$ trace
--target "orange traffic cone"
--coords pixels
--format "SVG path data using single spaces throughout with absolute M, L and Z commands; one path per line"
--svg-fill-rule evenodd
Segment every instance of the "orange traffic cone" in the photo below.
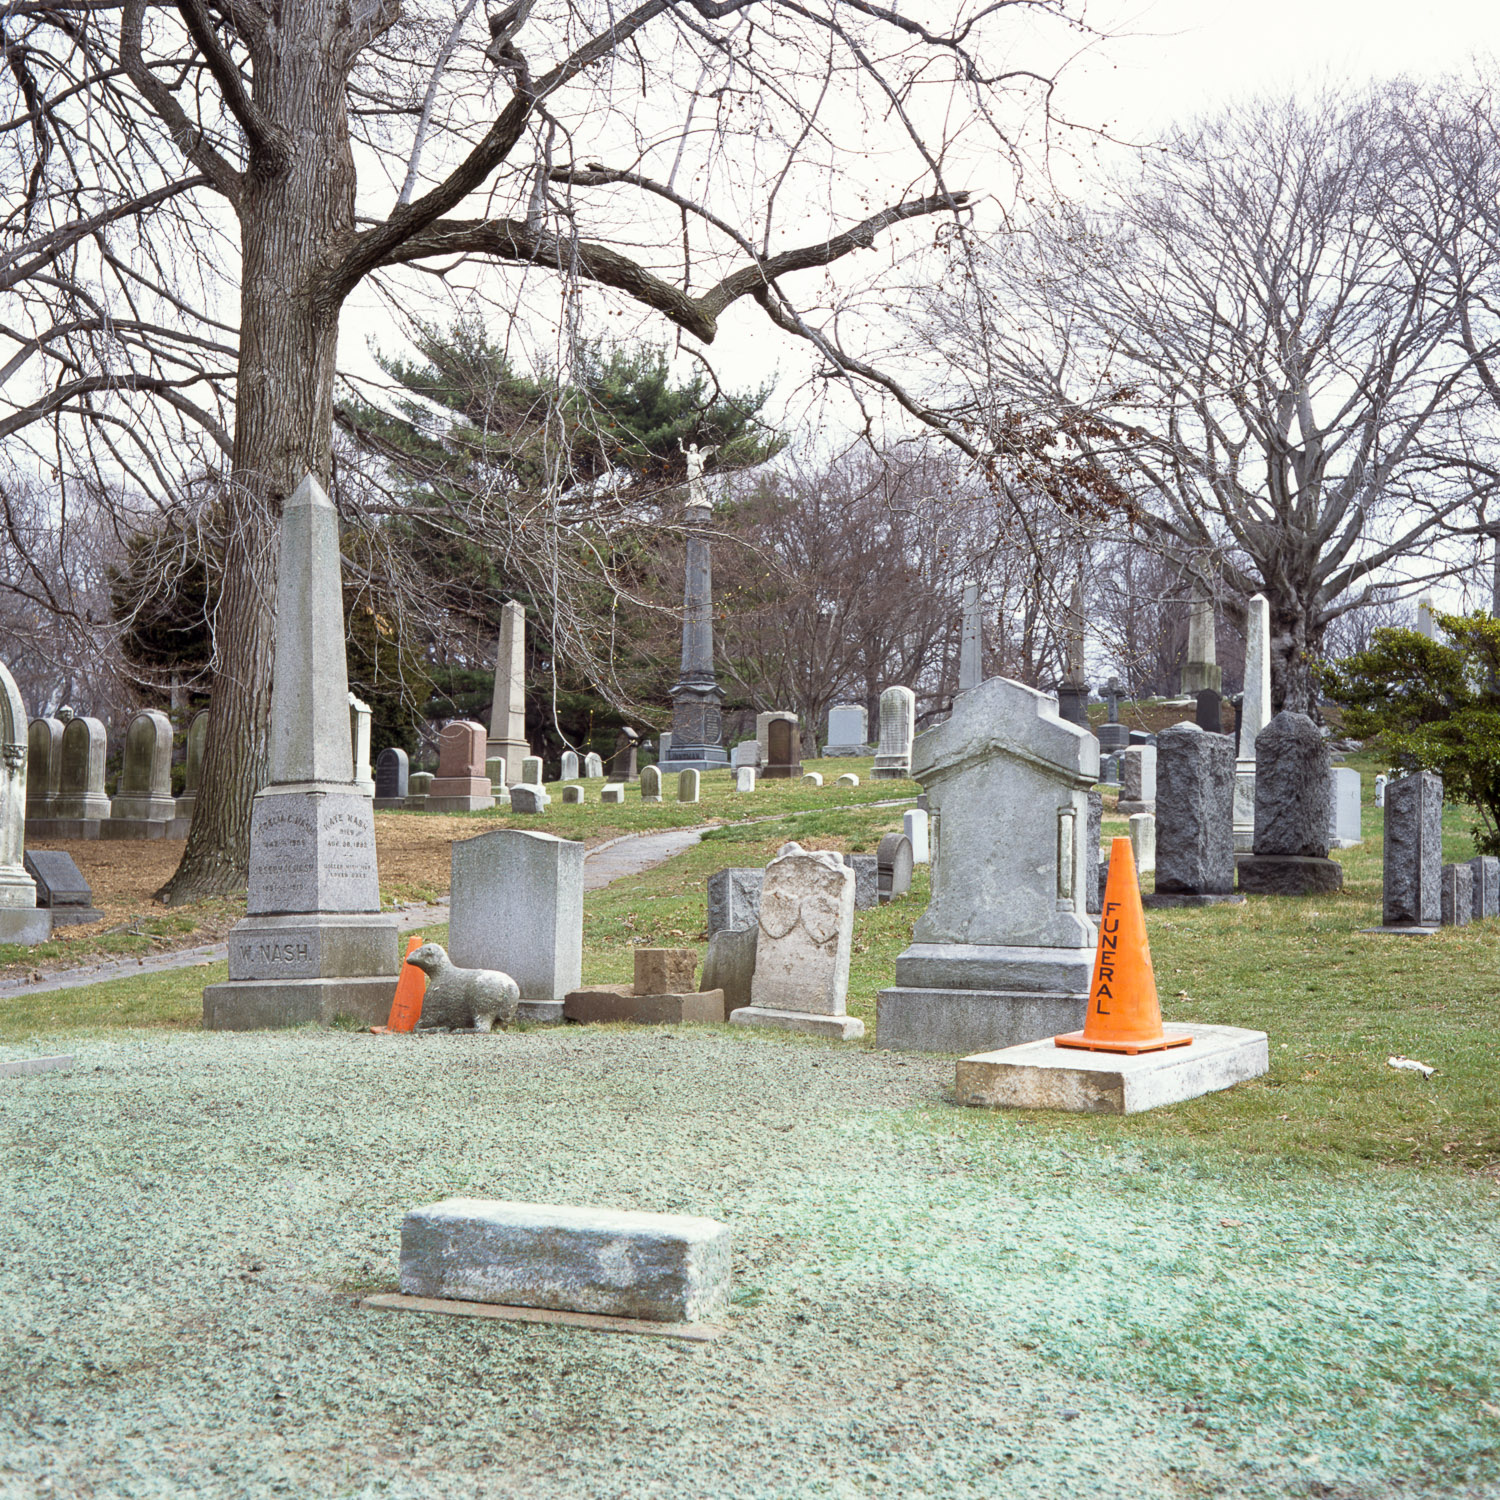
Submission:
M 1192 1038 L 1164 1036 L 1131 842 L 1126 836 L 1112 839 L 1109 869 L 1099 930 L 1099 942 L 1083 1032 L 1056 1036 L 1056 1046 L 1134 1054 L 1189 1044 Z
M 403 961 L 396 988 L 387 1028 L 390 1033 L 413 1032 L 420 1018 L 427 979 L 426 973 Z M 406 953 L 407 958 L 424 942 L 421 933 L 409 938 Z

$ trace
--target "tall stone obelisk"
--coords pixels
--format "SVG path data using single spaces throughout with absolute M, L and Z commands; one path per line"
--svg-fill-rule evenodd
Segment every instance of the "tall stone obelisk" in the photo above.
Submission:
M 982 620 L 980 602 L 980 587 L 977 581 L 969 581 L 964 584 L 961 627 L 958 692 L 964 692 L 978 686 L 983 680 L 982 653 Z
M 1193 696 L 1204 690 L 1220 691 L 1222 687 L 1222 670 L 1216 662 L 1215 608 L 1213 598 L 1200 586 L 1195 586 L 1189 614 L 1186 659 L 1181 673 L 1180 691 L 1183 696 Z
M 499 757 L 505 759 L 507 783 L 520 781 L 522 762 L 531 754 L 525 735 L 525 671 L 524 658 L 525 622 L 523 605 L 509 600 L 502 608 L 500 637 L 497 656 L 489 731 L 486 747 L 486 759 Z
M 1065 635 L 1065 681 L 1056 689 L 1061 718 L 1086 730 L 1090 729 L 1087 711 L 1089 688 L 1086 679 L 1086 645 L 1083 606 L 1083 585 L 1081 577 L 1075 579 Z
M 722 743 L 722 704 L 725 696 L 715 679 L 712 619 L 712 582 L 709 544 L 705 531 L 711 511 L 702 477 L 706 456 L 695 444 L 685 449 L 690 484 L 684 517 L 688 528 L 680 680 L 668 691 L 674 705 L 670 747 L 660 762 L 662 771 L 727 767 L 729 756 Z
M 1256 765 L 1256 738 L 1269 723 L 1272 715 L 1271 692 L 1269 603 L 1265 595 L 1257 594 L 1250 599 L 1247 609 L 1244 685 L 1237 729 L 1239 744 L 1233 805 L 1233 822 L 1236 852 L 1248 852 L 1253 848 Z
M 387 1019 L 398 966 L 396 918 L 381 912 L 371 802 L 354 781 L 336 508 L 315 480 L 308 475 L 285 503 L 281 523 L 271 721 L 271 782 L 254 797 L 246 916 L 229 933 L 229 981 L 204 990 L 204 1029 L 246 1029 L 329 1022 L 342 1013 L 370 1023 Z

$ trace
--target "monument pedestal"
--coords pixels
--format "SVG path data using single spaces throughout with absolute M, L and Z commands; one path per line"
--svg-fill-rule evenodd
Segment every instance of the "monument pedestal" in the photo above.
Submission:
M 109 822 L 108 813 L 102 818 L 80 818 L 53 816 L 39 819 L 27 818 L 25 825 L 25 839 L 28 844 L 56 841 L 97 841 L 100 837 L 101 824 Z
M 596 986 L 570 992 L 563 1001 L 563 1014 L 567 1021 L 583 1024 L 622 1022 L 638 1024 L 722 1024 L 725 1019 L 725 996 L 721 989 L 684 993 L 636 994 L 632 984 L 613 986 Z
M 369 1025 L 386 1024 L 394 996 L 396 977 L 394 971 L 387 976 L 329 977 L 295 980 L 235 981 L 207 986 L 203 993 L 203 1024 L 205 1030 L 243 1030 L 290 1027 L 307 1024 L 329 1026 L 340 1016 L 350 1016 Z
M 1342 865 L 1330 859 L 1312 856 L 1258 855 L 1251 853 L 1236 856 L 1236 872 L 1241 892 L 1272 895 L 1301 896 L 1334 892 L 1343 889 Z

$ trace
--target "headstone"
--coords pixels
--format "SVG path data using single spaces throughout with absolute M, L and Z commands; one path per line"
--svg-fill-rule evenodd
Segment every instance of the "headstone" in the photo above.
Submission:
M 855 910 L 874 909 L 879 903 L 878 860 L 876 855 L 846 853 L 842 855 L 843 863 L 855 872 Z
M 624 803 L 624 786 L 620 783 L 606 783 L 601 790 L 600 797 L 601 804 L 619 805 Z
M 736 793 L 753 793 L 756 789 L 757 773 L 755 768 L 751 766 L 741 766 L 736 771 Z
M 1103 887 L 1099 877 L 1102 831 L 1102 795 L 1097 786 L 1087 792 L 1087 830 L 1085 844 L 1084 887 L 1086 913 L 1097 918 L 1102 912 Z
M 424 801 L 430 793 L 431 786 L 435 778 L 434 774 L 430 772 L 410 772 L 408 780 L 409 790 L 409 799 L 420 798 Z
M 662 799 L 662 780 L 660 768 L 656 766 L 647 766 L 641 770 L 640 779 L 641 800 L 645 803 L 659 803 Z
M 1350 848 L 1362 845 L 1361 808 L 1361 778 L 1358 770 L 1345 766 L 1331 767 L 1329 844 L 1331 848 Z
M 711 937 L 722 931 L 753 927 L 758 919 L 765 875 L 762 868 L 743 867 L 721 869 L 710 876 L 707 885 L 707 931 Z
M 167 823 L 176 815 L 176 805 L 171 792 L 172 725 L 167 715 L 155 709 L 134 714 L 126 730 L 122 771 L 111 806 L 111 821 L 108 828 L 101 826 L 101 836 L 125 838 L 162 837 Z
M 1255 820 L 1255 788 L 1258 737 L 1271 720 L 1271 698 L 1269 602 L 1264 595 L 1257 594 L 1248 602 L 1247 613 L 1244 688 L 1237 717 L 1238 751 L 1234 813 L 1235 846 L 1238 853 L 1253 849 Z
M 486 768 L 486 732 L 478 722 L 458 720 L 445 724 L 438 739 L 439 762 L 438 770 L 428 794 L 428 810 L 436 812 L 468 811 L 492 808 L 495 804 L 491 781 Z
M 502 756 L 487 756 L 485 762 L 485 773 L 490 785 L 491 795 L 498 800 L 506 794 L 507 784 L 507 762 Z
M 1101 756 L 1099 781 L 1103 784 L 1118 788 L 1120 782 L 1123 751 L 1105 756 Z
M 1474 920 L 1483 920 L 1500 916 L 1500 859 L 1493 856 L 1478 856 L 1469 861 L 1472 872 L 1472 915 Z
M 1124 751 L 1129 745 L 1129 730 L 1124 726 L 1117 723 L 1107 723 L 1097 727 L 1094 732 L 1099 742 L 1102 755 L 1106 754 L 1113 755 Z
M 879 992 L 878 1042 L 884 1048 L 970 1053 L 1060 1034 L 1082 1027 L 1095 954 L 1095 928 L 1086 911 L 1088 793 L 1098 774 L 1098 744 L 1092 734 L 1060 719 L 1054 698 L 1007 679 L 993 678 L 957 697 L 950 718 L 916 738 L 911 772 L 926 790 L 933 815 L 932 897 L 907 949 L 897 960 L 895 986 Z
M 453 845 L 449 956 L 458 967 L 498 969 L 515 979 L 521 990 L 520 1018 L 524 1020 L 562 1020 L 562 999 L 581 983 L 584 844 L 529 830 L 499 829 Z
M 517 767 L 530 754 L 525 731 L 525 616 L 523 607 L 517 601 L 509 601 L 502 607 L 489 730 L 483 758 L 499 757 L 510 767 Z
M 747 766 L 758 768 L 761 760 L 759 742 L 752 739 L 740 742 L 733 749 L 731 756 L 731 764 L 736 769 Z
M 1155 737 L 1147 732 L 1138 730 L 1131 730 L 1129 737 L 1130 747 L 1147 747 L 1154 746 Z
M 58 796 L 54 804 L 53 818 L 57 820 L 84 821 L 108 819 L 111 812 L 110 800 L 105 794 L 104 784 L 107 741 L 104 725 L 97 718 L 78 716 L 66 721 L 61 741 L 61 764 Z
M 562 794 L 562 800 L 565 805 L 583 804 L 586 800 L 585 789 L 577 784 L 564 787 Z
M 1383 774 L 1376 774 L 1374 785 L 1374 805 L 1382 809 L 1385 805 L 1385 797 L 1388 780 L 1387 776 Z
M 596 752 L 587 752 L 584 758 L 584 779 L 602 779 L 604 775 L 602 758 Z
M 968 691 L 983 682 L 982 648 L 982 619 L 980 605 L 980 586 L 976 581 L 965 582 L 963 594 L 958 684 L 958 692 Z
M 389 747 L 378 754 L 375 771 L 375 800 L 377 808 L 383 808 L 398 801 L 403 803 L 410 793 L 410 777 L 408 756 L 404 749 L 397 747 Z
M 1154 746 L 1132 746 L 1122 753 L 1121 788 L 1118 803 L 1118 812 L 1125 816 L 1143 812 L 1154 813 L 1156 808 L 1157 753 Z
M 102 919 L 106 913 L 93 907 L 91 889 L 69 853 L 53 850 L 35 850 L 24 853 L 24 871 L 35 883 L 36 905 L 51 911 L 53 927 L 86 924 Z
M 808 853 L 790 842 L 767 867 L 759 917 L 759 934 L 750 1005 L 732 1012 L 731 1024 L 793 1030 L 848 1040 L 864 1035 L 864 1022 L 845 1014 L 853 924 L 855 873 L 830 852 Z
M 246 916 L 228 933 L 229 979 L 204 989 L 204 1029 L 240 1029 L 330 1022 L 342 1014 L 370 1024 L 388 1019 L 399 965 L 396 918 L 381 911 L 371 799 L 354 785 L 337 511 L 310 475 L 283 504 L 277 579 L 276 632 L 272 680 L 270 783 L 255 795 L 252 811 Z
M 1469 862 L 1444 864 L 1441 871 L 1440 924 L 1444 926 L 1467 926 L 1471 920 L 1473 913 L 1473 872 Z
M 1437 633 L 1434 609 L 1430 598 L 1425 596 L 1418 602 L 1416 628 L 1418 633 L 1431 640 L 1435 640 Z
M 768 779 L 793 779 L 801 774 L 802 769 L 799 761 L 798 736 L 795 720 L 779 716 L 768 725 L 768 751 L 763 767 L 763 775 Z
M 560 779 L 564 781 L 576 781 L 579 776 L 579 759 L 577 753 L 570 749 L 562 751 L 560 769 Z
M 56 817 L 54 806 L 60 790 L 61 744 L 64 726 L 60 718 L 42 717 L 31 721 L 28 728 L 26 817 L 34 819 Z
M 672 738 L 671 732 L 663 732 L 658 737 L 658 745 L 657 760 L 658 764 L 670 757 Z
M 1383 841 L 1383 925 L 1388 928 L 1403 929 L 1435 928 L 1440 924 L 1443 784 L 1439 776 L 1423 771 L 1392 780 L 1387 784 Z
M 1119 722 L 1119 711 L 1120 685 L 1117 677 L 1111 676 L 1107 681 L 1105 688 L 1104 697 L 1106 706 L 1107 724 L 1116 726 Z
M 903 813 L 903 830 L 912 844 L 914 864 L 920 865 L 929 863 L 929 818 L 927 812 L 920 808 L 912 808 Z
M 1234 894 L 1235 862 L 1232 819 L 1235 778 L 1235 751 L 1229 739 L 1184 722 L 1164 730 L 1158 738 L 1155 894 L 1144 899 L 1149 907 L 1240 903 L 1245 898 Z
M 402 1294 L 423 1298 L 505 1304 L 673 1324 L 694 1324 L 721 1314 L 729 1302 L 731 1282 L 731 1236 L 727 1225 L 707 1218 L 573 1206 L 452 1198 L 410 1211 L 401 1230 L 400 1285 Z
M 1181 675 L 1180 690 L 1184 696 L 1193 696 L 1205 690 L 1216 691 L 1222 687 L 1222 669 L 1216 664 L 1215 603 L 1211 595 L 1201 586 L 1195 587 L 1189 614 L 1186 659 Z
M 1156 817 L 1149 813 L 1136 813 L 1129 817 L 1129 835 L 1138 876 L 1154 872 L 1156 867 Z
M 845 773 L 840 775 L 837 779 L 836 785 L 849 788 L 857 788 L 860 784 L 859 777 L 853 773 Z
M 881 693 L 879 709 L 879 740 L 872 773 L 873 779 L 905 779 L 911 775 L 911 759 L 915 725 L 915 694 L 906 686 L 894 686 Z
M 802 776 L 801 780 L 804 785 L 821 788 L 823 785 L 823 778 L 821 773 L 813 772 L 808 772 Z
M 201 778 L 210 713 L 205 709 L 195 714 L 189 723 L 186 735 L 184 790 L 182 796 L 177 798 L 175 817 L 190 822 L 195 809 Z
M 1327 858 L 1330 820 L 1330 753 L 1316 725 L 1305 715 L 1285 710 L 1275 716 L 1256 741 L 1254 852 L 1237 860 L 1238 885 L 1243 892 L 1296 896 L 1334 891 L 1342 888 L 1342 866 Z
M 844 757 L 863 756 L 872 753 L 868 742 L 868 722 L 867 711 L 863 705 L 843 703 L 833 706 L 829 712 L 828 740 L 824 753 L 824 757 Z
M 1222 694 L 1211 688 L 1206 688 L 1196 694 L 1196 725 L 1205 731 L 1218 734 L 1222 732 Z
M 1060 715 L 1064 720 L 1086 730 L 1090 729 L 1090 723 L 1087 712 L 1089 690 L 1086 684 L 1063 683 L 1058 686 L 1056 692 Z
M 50 938 L 53 924 L 49 909 L 38 906 L 36 882 L 25 865 L 26 782 L 30 736 L 25 710 L 16 684 L 8 669 L 0 662 L 0 943 L 34 944 Z
M 750 926 L 716 931 L 710 938 L 703 968 L 702 983 L 704 990 L 720 990 L 724 996 L 724 1014 L 727 1019 L 736 1010 L 749 1006 L 759 937 L 759 923 L 753 920 Z
M 610 775 L 612 780 L 629 783 L 637 778 L 638 770 L 639 735 L 633 728 L 624 725 L 619 732 L 611 763 Z
M 892 832 L 883 836 L 877 850 L 877 878 L 878 900 L 882 905 L 910 892 L 914 866 L 914 852 L 910 838 L 903 833 Z
M 770 711 L 756 714 L 756 727 L 758 763 L 763 773 L 769 761 L 770 747 L 769 738 L 771 724 L 778 721 L 787 721 L 795 728 L 797 721 L 796 714 L 784 711 Z
M 370 758 L 373 714 L 370 706 L 350 692 L 348 696 L 351 730 L 352 780 L 362 794 L 372 797 L 376 794 Z
M 544 782 L 543 760 L 535 755 L 522 758 L 520 779 L 522 783 L 533 786 L 541 786 Z
M 541 785 L 535 784 L 516 783 L 509 788 L 510 809 L 515 814 L 541 814 L 550 804 L 550 796 Z
M 699 772 L 695 769 L 688 769 L 680 772 L 678 776 L 677 799 L 680 803 L 697 803 L 699 799 Z

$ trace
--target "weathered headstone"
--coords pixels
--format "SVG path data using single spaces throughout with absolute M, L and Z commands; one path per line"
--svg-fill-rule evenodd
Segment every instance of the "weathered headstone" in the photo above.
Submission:
M 370 706 L 350 692 L 348 697 L 351 726 L 352 776 L 354 785 L 362 794 L 373 798 L 376 793 L 370 759 L 373 712 Z
M 508 601 L 502 608 L 487 746 L 481 758 L 500 757 L 512 768 L 517 767 L 530 754 L 525 731 L 525 616 L 523 607 L 517 601 Z
M 1195 724 L 1178 723 L 1158 736 L 1155 894 L 1144 899 L 1149 907 L 1243 903 L 1244 897 L 1234 894 L 1235 860 L 1232 818 L 1236 768 L 1233 745 L 1227 737 L 1204 731 Z
M 458 967 L 498 969 L 514 978 L 521 989 L 521 1020 L 561 1021 L 563 998 L 581 983 L 584 844 L 529 830 L 499 829 L 453 845 L 449 955 Z
M 685 769 L 678 774 L 677 799 L 680 803 L 697 803 L 699 799 L 700 782 L 699 773 L 696 769 Z
M 66 721 L 61 741 L 61 762 L 59 792 L 54 804 L 52 823 L 71 825 L 71 829 L 56 830 L 62 836 L 98 837 L 98 823 L 110 817 L 111 807 L 104 786 L 107 741 L 105 727 L 97 718 L 78 716 Z
M 1195 713 L 1197 726 L 1205 731 L 1218 734 L 1222 732 L 1222 694 L 1211 688 L 1200 690 L 1196 695 L 1196 706 Z
M 641 770 L 640 777 L 641 799 L 643 803 L 659 803 L 662 799 L 662 780 L 660 768 L 656 766 L 647 766 Z
M 823 787 L 823 778 L 821 773 L 813 772 L 808 772 L 803 775 L 801 779 L 803 785 L 814 787 Z
M 1409 930 L 1437 928 L 1441 915 L 1442 818 L 1443 786 L 1441 778 L 1424 770 L 1390 781 L 1386 788 L 1383 857 L 1383 927 Z
M 1305 715 L 1285 710 L 1273 718 L 1256 742 L 1254 853 L 1236 860 L 1240 890 L 1258 894 L 1306 895 L 1342 889 L 1342 867 L 1328 858 L 1331 784 L 1329 751 L 1316 725 Z
M 736 771 L 736 793 L 753 793 L 756 789 L 757 774 L 756 768 L 749 766 L 741 766 Z
M 1149 813 L 1136 813 L 1129 817 L 1129 836 L 1138 875 L 1154 873 L 1156 866 L 1156 817 Z
M 1473 918 L 1473 872 L 1469 862 L 1445 864 L 1441 870 L 1440 924 L 1444 926 L 1466 926 Z
M 1255 787 L 1258 737 L 1271 721 L 1271 698 L 1269 601 L 1258 593 L 1249 600 L 1247 611 L 1244 687 L 1237 716 L 1238 752 L 1234 809 L 1234 835 L 1236 852 L 1250 851 L 1254 845 L 1255 815 Z
M 101 838 L 152 838 L 165 836 L 167 825 L 176 814 L 176 805 L 171 793 L 172 724 L 165 714 L 152 709 L 135 714 L 126 730 L 122 771 L 111 806 L 110 823 L 101 825 Z
M 565 805 L 583 804 L 586 800 L 585 789 L 577 784 L 564 787 L 562 794 L 562 800 Z
M 35 850 L 24 853 L 24 871 L 35 882 L 36 906 L 47 908 L 51 913 L 53 927 L 88 924 L 103 918 L 106 913 L 93 907 L 91 889 L 69 853 L 53 850 Z
M 532 786 L 542 786 L 544 781 L 543 761 L 539 756 L 528 756 L 523 758 L 520 764 L 520 781 L 524 784 Z
M 849 757 L 869 755 L 872 747 L 867 743 L 868 731 L 867 711 L 863 705 L 845 703 L 834 705 L 829 711 L 827 744 L 823 753 L 825 757 Z
M 765 874 L 764 869 L 751 867 L 731 867 L 715 872 L 707 881 L 707 931 L 711 937 L 720 931 L 733 930 L 754 926 L 758 919 Z
M 1091 733 L 1060 720 L 1055 698 L 1003 678 L 992 678 L 956 698 L 951 718 L 916 738 L 911 771 L 926 790 L 933 816 L 932 898 L 915 927 L 913 943 L 896 961 L 896 986 L 880 991 L 878 1037 L 881 1047 L 969 1053 L 1059 1034 L 1082 1026 L 1094 959 L 1095 929 L 1086 912 L 1088 791 L 1097 777 L 1099 745 Z
M 1358 770 L 1345 766 L 1331 767 L 1329 844 L 1331 848 L 1350 848 L 1362 845 L 1361 808 L 1361 778 Z
M 1085 905 L 1087 914 L 1095 918 L 1102 913 L 1102 886 L 1099 876 L 1102 830 L 1102 794 L 1097 786 L 1089 789 L 1087 796 L 1087 830 L 1085 844 L 1084 885 Z
M 550 804 L 550 796 L 541 785 L 518 783 L 508 788 L 511 812 L 521 814 L 541 814 Z
M 710 938 L 703 967 L 702 984 L 704 990 L 720 990 L 724 996 L 724 1012 L 726 1020 L 736 1010 L 750 1005 L 752 984 L 759 938 L 759 923 L 753 919 L 747 927 L 716 931 Z
M 36 883 L 25 866 L 26 783 L 29 745 L 29 727 L 19 690 L 8 669 L 0 662 L 0 943 L 34 944 L 50 938 L 53 924 L 49 909 L 38 906 Z
M 486 768 L 486 734 L 483 726 L 473 721 L 458 720 L 446 724 L 438 737 L 439 766 L 428 793 L 428 810 L 436 812 L 468 811 L 492 808 L 495 804 L 491 781 Z
M 1500 916 L 1500 858 L 1493 856 L 1478 856 L 1469 861 L 1472 872 L 1472 915 L 1474 920 L 1483 920 Z
M 918 865 L 930 863 L 929 844 L 929 817 L 926 811 L 920 808 L 912 808 L 903 813 L 903 830 L 912 845 L 914 863 Z
M 1121 788 L 1118 803 L 1118 812 L 1126 817 L 1138 813 L 1155 813 L 1157 797 L 1157 753 L 1154 746 L 1132 746 L 1122 753 Z
M 836 785 L 848 788 L 857 788 L 860 784 L 859 777 L 853 773 L 845 773 L 840 775 L 837 779 Z
M 1388 779 L 1385 774 L 1376 774 L 1374 785 L 1374 805 L 1382 809 L 1385 805 L 1385 796 Z
M 855 873 L 855 910 L 871 910 L 879 904 L 878 863 L 876 855 L 847 853 L 841 856 L 843 861 Z
M 769 759 L 769 745 L 770 725 L 774 722 L 781 720 L 787 721 L 795 727 L 797 720 L 796 714 L 784 711 L 769 711 L 756 714 L 756 731 L 758 764 L 763 773 Z
M 1100 745 L 1101 755 L 1114 755 L 1124 751 L 1129 745 L 1129 729 L 1113 720 L 1099 726 L 1093 731 Z
M 799 756 L 798 735 L 795 720 L 779 717 L 772 720 L 768 727 L 768 750 L 762 773 L 766 779 L 793 779 L 802 773 Z
M 377 809 L 388 810 L 397 806 L 403 806 L 410 791 L 409 759 L 404 749 L 397 747 L 388 747 L 377 756 L 375 771 L 375 805 Z
M 968 691 L 983 682 L 982 648 L 982 621 L 980 601 L 980 586 L 976 581 L 964 583 L 961 628 L 958 686 L 958 692 Z
M 759 917 L 759 934 L 750 1005 L 732 1012 L 732 1024 L 794 1030 L 845 1039 L 863 1036 L 863 1022 L 846 1014 L 846 997 L 852 939 L 855 874 L 831 852 L 807 853 L 791 842 L 767 867 Z
M 910 777 L 912 749 L 915 727 L 915 694 L 906 686 L 894 686 L 881 693 L 879 708 L 879 740 L 872 773 L 873 779 L 904 779 Z
M 734 768 L 749 767 L 758 768 L 761 762 L 759 742 L 753 739 L 742 741 L 735 745 L 731 753 L 731 763 Z
M 387 1020 L 399 967 L 396 918 L 381 911 L 371 800 L 353 784 L 337 511 L 310 475 L 283 504 L 277 582 L 276 635 L 272 683 L 270 784 L 255 794 L 251 820 L 247 915 L 228 934 L 229 980 L 204 990 L 204 1028 L 237 1029 L 330 1022 L 342 1014 L 370 1023 Z
M 885 904 L 909 892 L 914 872 L 914 853 L 911 841 L 905 834 L 892 832 L 883 836 L 877 849 L 877 886 L 879 903 Z
M 636 1024 L 722 1024 L 727 1018 L 723 991 L 705 984 L 700 991 L 695 981 L 696 950 L 637 947 L 634 951 L 634 982 L 629 985 L 589 985 L 569 993 L 564 999 L 564 1015 L 568 1021 L 581 1024 L 620 1022 Z
M 579 759 L 577 753 L 569 748 L 562 752 L 560 767 L 560 779 L 564 781 L 576 781 L 579 776 Z
M 408 780 L 409 790 L 407 805 L 409 810 L 423 811 L 427 810 L 427 802 L 434 776 L 432 772 L 410 772 Z
M 497 800 L 505 796 L 507 789 L 507 763 L 503 757 L 487 756 L 485 763 L 485 774 L 489 781 L 491 794 Z
M 55 803 L 60 791 L 61 743 L 64 727 L 60 718 L 42 717 L 31 721 L 28 727 L 26 815 L 30 820 L 55 817 Z
M 638 774 L 639 734 L 630 726 L 623 726 L 619 732 L 611 763 L 610 772 L 611 779 L 620 782 L 630 782 L 635 780 Z
M 195 714 L 189 723 L 186 736 L 184 780 L 184 792 L 176 801 L 175 817 L 189 825 L 195 809 L 201 778 L 210 713 L 205 709 Z
M 604 770 L 601 756 L 594 752 L 587 752 L 584 758 L 584 779 L 602 779 L 604 775 Z
M 600 792 L 600 800 L 602 804 L 620 805 L 624 803 L 624 787 L 622 783 L 607 782 Z

